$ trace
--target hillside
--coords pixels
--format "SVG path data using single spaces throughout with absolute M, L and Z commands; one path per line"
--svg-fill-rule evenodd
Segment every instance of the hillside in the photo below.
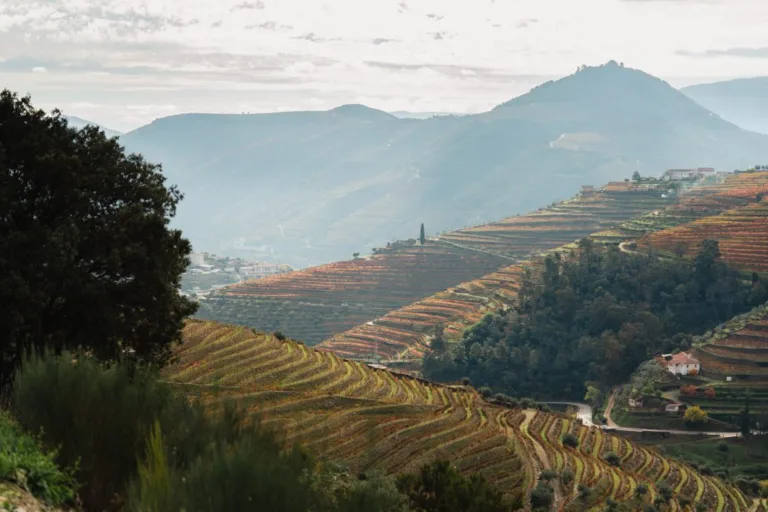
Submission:
M 730 209 L 719 214 L 698 219 L 692 222 L 650 233 L 638 241 L 639 247 L 683 254 L 690 257 L 695 255 L 704 240 L 713 239 L 718 241 L 723 260 L 741 270 L 749 272 L 768 272 L 768 202 L 765 198 L 768 194 L 768 182 L 765 178 L 767 173 L 749 173 L 747 177 L 752 174 L 756 182 L 756 186 L 733 190 L 724 194 L 734 198 L 742 198 L 747 204 Z
M 683 87 L 681 91 L 696 102 L 727 120 L 743 128 L 757 132 L 768 134 L 768 76 L 757 77 Z
M 249 326 L 269 331 L 279 331 L 313 345 L 363 323 L 362 331 L 374 333 L 386 328 L 389 339 L 406 329 L 401 335 L 413 341 L 431 333 L 433 321 L 442 318 L 447 312 L 420 304 L 393 319 L 387 313 L 461 283 L 477 279 L 536 253 L 547 251 L 647 211 L 672 203 L 674 198 L 663 198 L 660 190 L 639 190 L 623 181 L 535 212 L 472 228 L 442 234 L 435 240 L 429 240 L 424 248 L 405 241 L 380 249 L 370 258 L 328 264 L 273 278 L 250 281 L 221 290 L 204 302 L 197 317 Z M 463 311 L 483 310 L 490 304 L 487 299 L 449 292 L 440 295 L 438 305 L 446 299 Z M 465 320 L 474 320 L 476 315 L 472 313 Z M 385 354 L 391 349 L 382 345 Z M 366 323 L 375 320 L 375 326 Z
M 714 116 L 667 84 L 641 72 L 611 64 L 586 70 L 544 85 L 485 114 L 427 119 L 402 119 L 357 104 L 326 111 L 244 115 L 190 114 L 163 118 L 121 137 L 128 150 L 142 152 L 149 160 L 163 164 L 170 183 L 177 184 L 186 195 L 174 223 L 190 237 L 197 250 L 223 251 L 303 267 L 345 258 L 353 252 L 365 253 L 387 241 L 413 237 L 423 221 L 429 235 L 532 210 L 575 194 L 584 183 L 602 183 L 630 176 L 634 170 L 653 175 L 670 166 L 705 165 L 729 169 L 755 164 L 768 142 L 768 137 L 746 132 Z
M 268 278 L 248 281 L 225 288 L 213 294 L 201 306 L 197 317 L 259 328 L 268 331 L 280 331 L 294 338 L 313 344 L 345 330 L 457 283 L 484 275 L 503 266 L 507 261 L 501 257 L 461 248 L 445 243 L 428 240 L 423 248 L 414 241 L 396 243 L 379 250 L 371 257 L 333 263 Z
M 686 403 L 697 405 L 706 410 L 711 417 L 739 425 L 743 408 L 748 402 L 752 416 L 753 428 L 763 422 L 760 418 L 768 412 L 768 304 L 764 304 L 747 313 L 738 316 L 699 337 L 694 337 L 694 347 L 690 354 L 700 361 L 702 380 L 697 394 L 683 397 Z M 715 391 L 710 396 L 705 392 L 711 387 Z
M 691 223 L 704 218 L 718 215 L 733 209 L 755 203 L 760 193 L 768 194 L 768 172 L 745 172 L 729 174 L 726 179 L 720 182 L 710 183 L 687 190 L 673 203 L 661 209 L 650 211 L 644 215 L 628 220 L 608 230 L 592 234 L 590 238 L 603 243 L 618 243 L 636 240 L 655 232 Z
M 658 452 L 594 428 L 584 427 L 563 416 L 488 404 L 472 388 L 442 385 L 370 368 L 358 362 L 347 361 L 331 353 L 312 350 L 291 341 L 282 341 L 246 329 L 193 321 L 185 328 L 183 345 L 178 349 L 179 363 L 165 371 L 167 377 L 211 405 L 234 399 L 285 433 L 286 441 L 299 443 L 317 452 L 321 457 L 348 461 L 353 471 L 381 469 L 391 473 L 410 470 L 437 458 L 448 458 L 463 472 L 480 472 L 522 504 L 544 469 L 570 470 L 575 478 L 568 486 L 555 481 L 558 510 L 571 503 L 576 508 L 600 506 L 609 498 L 639 509 L 642 504 L 632 501 L 638 484 L 648 485 L 650 502 L 658 495 L 661 483 L 673 490 L 672 510 L 682 510 L 679 499 L 705 504 L 711 510 L 733 511 L 753 508 L 741 492 L 713 477 L 702 476 L 684 464 L 661 457 Z M 569 431 L 579 438 L 578 449 L 564 446 L 560 438 Z M 593 489 L 587 502 L 577 502 L 579 483 Z M 618 467 L 606 463 L 607 453 L 615 452 L 621 461 Z
M 761 381 L 760 386 L 768 385 L 768 305 L 764 305 L 747 314 L 737 317 L 697 340 L 697 348 L 693 353 L 701 362 L 704 376 L 723 381 L 728 376 L 737 381 L 750 380 Z
M 613 182 L 589 194 L 581 194 L 571 199 L 526 215 L 513 217 L 471 228 L 458 230 L 440 235 L 439 239 L 465 247 L 469 247 L 515 258 L 523 258 L 535 252 L 549 249 L 572 242 L 608 226 L 612 226 L 637 216 L 663 207 L 676 201 L 675 196 L 663 197 L 662 188 L 656 187 L 647 190 L 638 185 L 624 182 Z
M 372 321 L 360 324 L 321 343 L 318 347 L 354 358 L 369 358 L 375 353 L 387 358 L 420 358 L 428 347 L 435 328 L 443 327 L 446 340 L 458 341 L 464 329 L 476 322 L 485 314 L 504 308 L 514 303 L 521 273 L 527 268 L 537 268 L 540 264 L 539 258 L 510 266 L 477 279 L 465 282 L 388 313 Z M 650 202 L 649 194 L 631 190 L 618 191 L 626 184 L 612 186 L 592 197 L 576 199 L 526 217 L 542 219 L 534 224 L 543 235 L 562 228 L 564 217 L 592 219 L 584 226 L 594 227 L 597 232 L 574 235 L 570 241 L 589 235 L 596 242 L 616 244 L 640 239 L 646 235 L 677 226 L 684 230 L 687 224 L 702 219 L 713 218 L 732 209 L 755 203 L 756 194 L 763 190 L 768 191 L 768 172 L 731 174 L 725 181 L 694 188 L 662 207 L 661 203 Z M 513 241 L 505 250 L 488 237 L 467 237 L 466 233 L 474 230 L 462 230 L 465 242 L 508 254 L 517 247 Z M 595 212 L 605 212 L 608 218 L 618 223 L 614 228 L 600 230 L 593 216 Z M 490 225 L 489 233 L 497 233 L 509 242 L 505 222 Z M 620 223 L 621 216 L 616 212 L 624 212 L 625 218 L 639 213 L 650 207 L 659 208 Z M 516 225 L 532 224 L 522 217 L 514 220 Z M 569 248 L 564 237 L 559 239 L 563 243 L 562 248 Z M 551 219 L 554 224 L 549 228 L 544 219 Z M 450 233 L 442 236 L 455 239 L 456 235 Z M 544 250 L 544 244 L 539 244 L 539 251 Z M 554 244 L 548 249 L 555 249 L 558 245 Z

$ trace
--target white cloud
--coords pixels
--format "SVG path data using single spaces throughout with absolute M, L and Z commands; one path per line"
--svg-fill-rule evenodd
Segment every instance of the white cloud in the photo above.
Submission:
M 696 81 L 695 77 L 734 77 L 764 73 L 768 63 L 756 49 L 764 48 L 768 11 L 759 0 L 630 1 L 626 0 L 478 0 L 471 2 L 436 0 L 409 1 L 404 9 L 402 0 L 327 0 L 218 0 L 1 0 L 0 5 L 0 69 L 16 62 L 35 63 L 3 74 L 8 86 L 30 94 L 46 108 L 94 101 L 101 106 L 102 123 L 126 130 L 174 107 L 173 112 L 198 111 L 267 111 L 282 108 L 328 108 L 363 97 L 379 108 L 464 112 L 493 107 L 546 79 L 570 73 L 582 64 L 597 64 L 614 59 L 678 83 Z M 31 69 L 47 69 L 44 77 Z M 127 109 L 124 104 L 148 107 Z
M 47 73 L 47 67 L 37 66 L 32 68 L 32 72 L 35 73 Z

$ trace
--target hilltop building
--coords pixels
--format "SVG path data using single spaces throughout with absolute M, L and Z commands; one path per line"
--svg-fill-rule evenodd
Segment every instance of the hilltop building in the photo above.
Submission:
M 694 179 L 694 178 L 703 177 L 715 176 L 716 172 L 714 168 L 702 167 L 697 168 L 685 169 L 670 169 L 665 172 L 662 178 L 665 181 L 676 181 Z
M 670 372 L 676 375 L 688 375 L 694 373 L 699 373 L 701 369 L 699 360 L 693 357 L 689 353 L 683 352 L 676 354 L 666 354 L 661 356 L 660 364 L 665 367 Z
M 200 266 L 204 264 L 205 262 L 205 258 L 204 253 L 193 253 L 191 254 L 190 255 L 190 261 L 192 266 Z
M 264 262 L 259 263 L 255 263 L 251 265 L 241 267 L 240 270 L 241 274 L 263 277 L 274 275 L 287 272 L 289 269 L 284 265 L 272 264 Z

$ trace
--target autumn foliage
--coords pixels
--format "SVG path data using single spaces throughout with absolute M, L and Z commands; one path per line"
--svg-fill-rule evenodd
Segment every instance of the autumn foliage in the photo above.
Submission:
M 682 386 L 680 389 L 680 394 L 686 396 L 696 396 L 698 392 L 696 386 L 692 385 L 688 385 L 686 386 Z

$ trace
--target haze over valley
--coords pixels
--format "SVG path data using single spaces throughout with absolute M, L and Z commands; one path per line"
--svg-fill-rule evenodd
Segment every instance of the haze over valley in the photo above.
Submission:
M 714 115 L 661 80 L 612 62 L 542 85 L 485 113 L 458 117 L 434 117 L 423 120 L 401 119 L 363 105 L 346 105 L 327 111 L 240 115 L 187 114 L 160 119 L 120 137 L 127 150 L 141 153 L 152 161 L 162 162 L 168 179 L 183 190 L 186 198 L 175 222 L 190 237 L 196 249 L 244 255 L 303 267 L 349 257 L 354 252 L 366 253 L 394 240 L 416 237 L 417 220 L 424 222 L 430 234 L 477 224 L 517 213 L 524 213 L 574 194 L 582 185 L 627 179 L 634 172 L 657 174 L 667 168 L 697 165 L 729 170 L 746 167 L 759 160 L 768 136 L 750 133 Z
M 768 11 L 763 0 L 375 0 L 218 0 L 4 0 L 0 2 L 0 510 L 23 512 L 768 512 Z

